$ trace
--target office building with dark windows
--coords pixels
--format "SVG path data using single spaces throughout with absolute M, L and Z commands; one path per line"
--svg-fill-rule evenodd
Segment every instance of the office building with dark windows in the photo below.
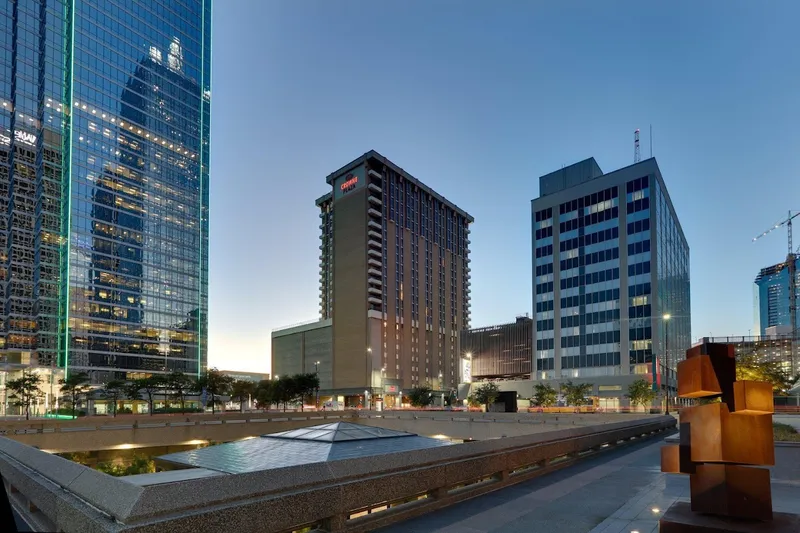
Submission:
M 498 379 L 531 380 L 532 356 L 533 321 L 530 316 L 518 316 L 514 322 L 465 330 L 460 332 L 459 352 L 463 360 L 462 367 L 462 375 L 476 381 Z
M 381 403 L 388 407 L 395 405 L 404 389 L 427 383 L 438 391 L 454 391 L 459 383 L 461 359 L 458 352 L 458 331 L 469 328 L 470 306 L 469 226 L 474 220 L 469 214 L 375 151 L 370 151 L 329 175 L 326 180 L 331 190 L 316 201 L 320 214 L 320 324 L 330 324 L 331 347 L 329 368 L 320 368 L 319 373 L 331 376 L 331 389 L 320 393 L 339 397 L 349 405 Z M 290 363 L 280 346 L 293 346 L 292 350 L 301 354 L 300 345 L 288 335 L 308 336 L 310 330 L 325 331 L 323 326 L 301 325 L 296 331 L 280 330 L 273 332 L 273 361 L 285 368 L 309 368 L 307 362 Z
M 798 323 L 792 326 L 790 308 L 790 263 L 784 262 L 761 269 L 754 282 L 754 317 L 755 325 L 754 334 L 763 336 L 767 334 L 768 327 L 785 326 L 789 328 L 789 335 L 800 327 L 800 317 Z M 795 263 L 796 288 L 794 298 L 797 304 L 800 287 L 800 258 L 796 258 Z
M 0 282 L 0 353 L 11 371 L 32 367 L 41 372 L 88 372 L 95 382 L 178 370 L 195 375 L 206 366 L 208 255 L 208 204 L 211 44 L 211 0 L 112 2 L 19 0 L 0 4 L 0 49 L 0 131 Z
M 540 177 L 540 196 L 532 201 L 534 341 L 533 381 L 564 382 L 591 382 L 602 407 L 615 408 L 626 393 L 628 384 L 639 378 L 664 384 L 666 375 L 673 375 L 670 382 L 673 388 L 675 367 L 691 344 L 691 327 L 689 281 L 689 248 L 656 160 L 652 158 L 607 174 L 591 158 Z

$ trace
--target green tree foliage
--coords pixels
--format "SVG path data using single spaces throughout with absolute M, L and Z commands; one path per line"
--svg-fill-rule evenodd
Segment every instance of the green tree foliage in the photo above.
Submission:
M 499 396 L 499 387 L 494 382 L 487 382 L 478 387 L 473 393 L 476 401 L 480 404 L 485 406 L 487 411 L 489 410 L 489 406 L 494 403 Z
M 475 408 L 480 407 L 481 403 L 477 400 L 473 394 L 469 394 L 467 398 L 467 403 L 469 407 Z
M 632 406 L 640 405 L 645 408 L 651 405 L 657 395 L 657 391 L 653 390 L 652 383 L 644 379 L 638 379 L 630 384 L 628 387 L 627 397 L 628 397 Z
M 34 373 L 24 370 L 21 377 L 7 382 L 6 386 L 12 393 L 9 397 L 14 403 L 14 405 L 22 407 L 25 414 L 26 420 L 29 420 L 30 414 L 30 408 L 33 402 L 38 398 L 42 398 L 45 394 L 39 389 L 42 382 L 42 378 L 38 373 Z
M 240 411 L 243 412 L 245 403 L 251 396 L 255 394 L 256 388 L 256 383 L 246 380 L 234 380 L 231 385 L 231 399 L 240 403 Z
M 69 374 L 66 379 L 59 379 L 60 391 L 64 396 L 70 405 L 73 418 L 75 418 L 77 406 L 82 399 L 86 397 L 90 390 L 89 384 L 89 377 L 87 373 L 83 372 Z
M 117 477 L 150 473 L 156 472 L 155 464 L 153 460 L 146 457 L 136 455 L 128 464 L 123 464 L 107 462 L 98 463 L 96 469 L 113 476 Z
M 181 413 L 185 413 L 185 398 L 192 390 L 194 380 L 189 376 L 181 372 L 176 371 L 169 374 L 165 380 L 165 385 L 171 392 L 171 397 L 179 402 Z
M 212 408 L 212 413 L 215 413 L 215 407 L 219 402 L 218 397 L 229 393 L 231 385 L 234 380 L 229 376 L 223 374 L 215 368 L 211 368 L 204 372 L 195 383 L 194 391 L 201 393 L 205 389 Z
M 101 396 L 105 399 L 111 402 L 112 408 L 112 415 L 115 417 L 117 413 L 117 404 L 119 400 L 125 393 L 126 382 L 122 380 L 113 379 L 106 382 L 101 392 Z
M 410 404 L 414 407 L 422 408 L 430 405 L 433 401 L 433 391 L 429 384 L 424 384 L 419 386 L 411 388 L 408 394 Z
M 278 400 L 276 396 L 276 382 L 272 380 L 261 380 L 257 385 L 255 394 L 257 407 L 263 410 L 267 410 L 274 404 L 278 403 Z
M 292 376 L 295 389 L 294 391 L 295 397 L 295 401 L 300 401 L 301 409 L 303 411 L 306 398 L 313 397 L 315 393 L 319 388 L 319 376 L 315 373 L 305 373 Z
M 556 404 L 558 393 L 554 387 L 547 383 L 537 383 L 534 387 L 534 394 L 532 400 L 535 405 L 541 407 L 550 407 Z
M 780 395 L 786 395 L 788 390 L 797 382 L 800 375 L 792 377 L 777 361 L 762 361 L 754 354 L 748 354 L 737 358 L 736 367 L 737 380 L 759 381 L 771 383 L 775 392 Z
M 574 385 L 571 380 L 561 385 L 561 391 L 565 398 L 567 405 L 572 406 L 578 406 L 585 405 L 586 401 L 585 397 L 592 392 L 593 386 L 591 383 L 575 384 Z

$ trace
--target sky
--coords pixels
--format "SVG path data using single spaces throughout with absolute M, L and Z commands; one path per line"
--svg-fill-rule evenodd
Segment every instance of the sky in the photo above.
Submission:
M 508 322 L 531 310 L 531 200 L 538 196 L 538 176 L 593 156 L 605 173 L 634 163 L 633 130 L 642 129 L 642 158 L 650 156 L 649 127 L 653 128 L 653 149 L 691 250 L 692 337 L 748 334 L 753 326 L 753 280 L 761 268 L 784 260 L 788 248 L 785 229 L 752 243 L 752 238 L 800 208 L 800 64 L 796 29 L 800 2 L 694 1 L 655 2 L 419 0 L 227 0 L 214 2 L 212 97 L 209 364 L 220 368 L 269 372 L 271 329 L 319 318 L 319 219 L 314 200 L 328 191 L 325 176 L 371 149 L 376 150 L 475 217 L 471 233 L 472 327 Z

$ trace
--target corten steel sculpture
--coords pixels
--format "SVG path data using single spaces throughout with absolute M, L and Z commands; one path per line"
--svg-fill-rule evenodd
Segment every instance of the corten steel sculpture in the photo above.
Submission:
M 721 402 L 685 408 L 680 413 L 680 439 L 678 445 L 664 446 L 661 451 L 661 472 L 690 475 L 691 505 L 675 504 L 660 521 L 660 531 L 664 533 L 698 531 L 748 531 L 747 522 L 759 530 L 774 531 L 765 523 L 773 520 L 769 469 L 756 467 L 775 464 L 772 416 L 774 410 L 772 385 L 764 382 L 736 381 L 736 364 L 733 344 L 704 343 L 687 351 L 686 359 L 678 364 L 678 397 L 683 398 L 720 398 Z

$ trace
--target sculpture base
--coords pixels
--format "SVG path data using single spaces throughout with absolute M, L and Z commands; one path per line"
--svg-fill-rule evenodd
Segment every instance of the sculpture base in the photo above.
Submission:
M 800 515 L 784 513 L 773 513 L 773 520 L 769 522 L 764 522 L 729 518 L 693 513 L 688 502 L 676 502 L 664 514 L 659 523 L 659 533 L 795 533 L 800 532 Z

